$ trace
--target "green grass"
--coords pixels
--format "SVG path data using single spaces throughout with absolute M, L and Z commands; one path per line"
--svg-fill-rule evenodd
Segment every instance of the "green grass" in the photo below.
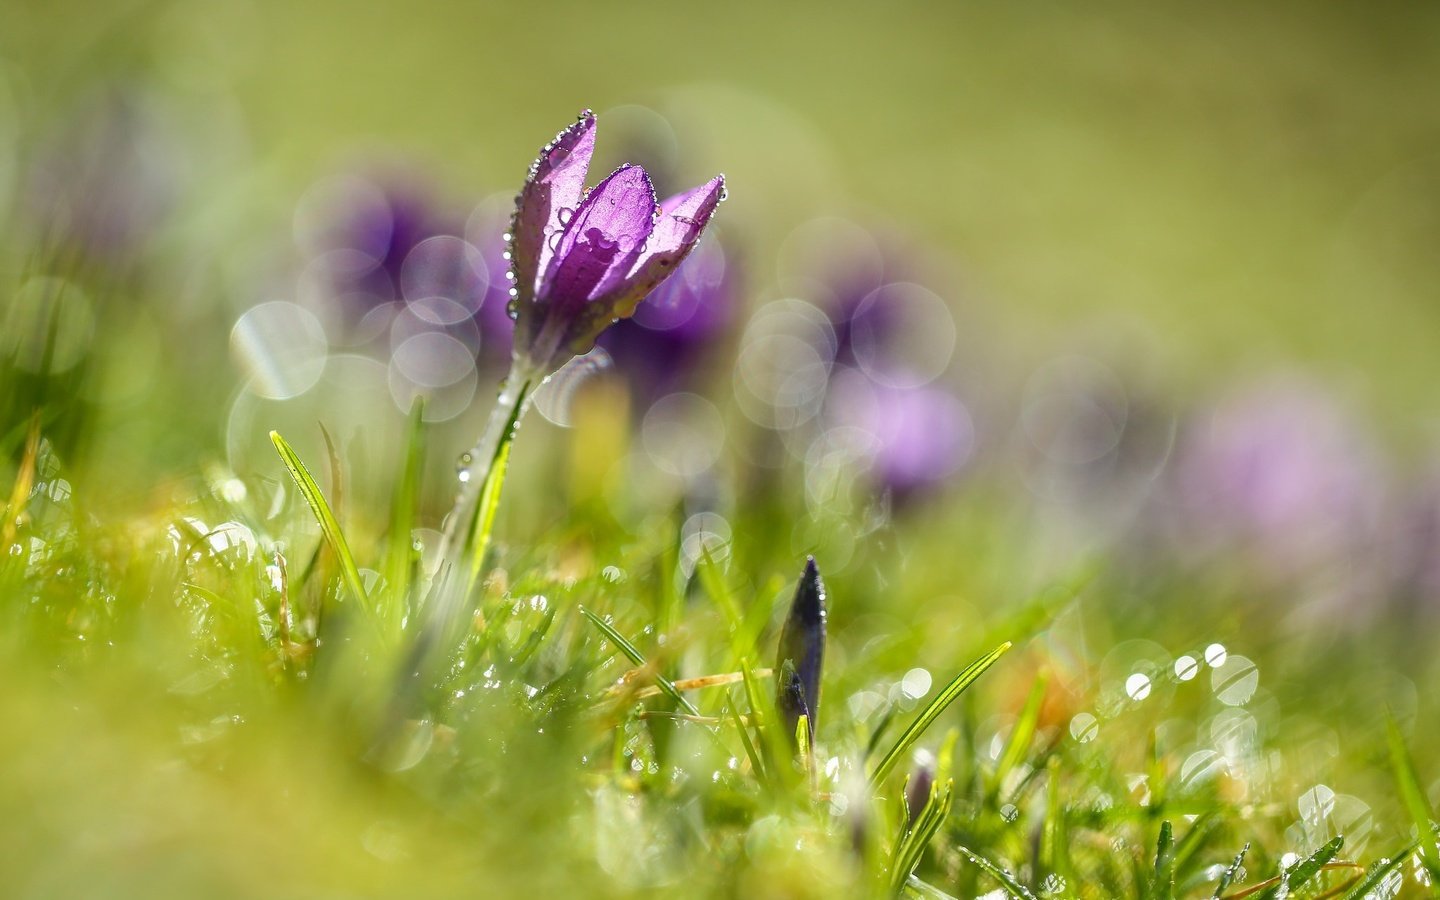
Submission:
M 4 851 L 32 894 L 57 885 L 78 890 L 119 866 L 126 874 L 99 889 L 108 894 L 262 893 L 278 878 L 287 890 L 444 894 L 470 883 L 613 896 L 660 889 L 678 894 L 1005 896 L 1334 896 L 1391 878 L 1414 888 L 1414 834 L 1383 810 L 1428 815 L 1399 730 L 1378 737 L 1397 761 L 1402 792 L 1367 796 L 1376 810 L 1363 856 L 1342 858 L 1339 834 L 1280 872 L 1279 853 L 1295 851 L 1284 770 L 1245 782 L 1237 772 L 1194 779 L 1173 736 L 1177 715 L 1201 722 L 1218 710 L 1177 682 L 1164 710 L 1112 712 L 1093 741 L 1076 741 L 1068 717 L 1056 717 L 1056 677 L 1036 670 L 1044 648 L 1097 582 L 1092 569 L 1040 593 L 1043 615 L 1024 603 L 929 647 L 914 624 L 874 630 L 875 614 L 890 607 L 943 614 L 881 548 L 829 577 L 832 635 L 825 716 L 800 755 L 770 725 L 774 711 L 748 660 L 770 658 L 800 560 L 773 541 L 771 513 L 735 512 L 736 533 L 723 563 L 704 555 L 686 579 L 674 521 L 661 518 L 633 533 L 591 515 L 584 545 L 501 535 L 472 620 L 433 670 L 407 668 L 419 631 L 413 608 L 433 573 L 398 549 L 424 518 L 414 494 L 416 449 L 427 441 L 417 418 L 397 468 L 391 507 L 341 518 L 289 444 L 273 438 L 298 493 L 284 479 L 219 477 L 191 499 L 138 518 L 109 519 L 90 511 L 83 493 L 48 502 L 44 486 L 65 474 L 34 429 L 14 473 L 16 528 L 2 563 L 6 696 L 7 819 L 29 824 Z M 936 669 L 976 656 L 996 633 L 1007 637 L 909 712 L 891 686 L 919 659 Z M 941 749 L 943 774 L 921 808 L 907 812 L 899 798 L 915 749 Z M 1275 761 L 1304 756 L 1279 713 L 1260 753 Z M 739 659 L 748 702 L 723 685 L 691 687 L 690 679 L 733 672 Z M 1242 844 L 1251 846 L 1241 875 L 1223 873 Z M 1148 734 L 1149 751 L 1136 756 L 1124 744 Z

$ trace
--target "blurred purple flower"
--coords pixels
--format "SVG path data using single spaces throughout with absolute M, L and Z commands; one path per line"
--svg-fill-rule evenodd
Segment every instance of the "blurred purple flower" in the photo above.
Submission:
M 725 192 L 723 175 L 658 204 L 649 176 L 640 166 L 622 166 L 588 192 L 583 189 L 595 143 L 595 117 L 588 111 L 541 151 L 517 200 L 510 245 L 516 359 L 526 367 L 548 373 L 575 355 L 587 352 L 607 325 L 634 312 L 636 305 L 670 275 L 694 246 Z
M 725 340 L 737 320 L 738 298 L 736 266 L 714 239 L 699 248 L 677 268 L 675 274 L 659 286 L 629 319 L 621 320 L 606 331 L 599 342 L 617 364 L 642 412 L 661 396 L 693 387 L 706 363 Z
M 1178 450 L 1176 478 L 1184 548 L 1241 549 L 1272 575 L 1294 575 L 1350 566 L 1376 535 L 1384 482 L 1381 464 L 1365 433 L 1324 394 L 1305 384 L 1276 382 L 1250 389 L 1220 403 L 1201 426 L 1191 429 Z
M 178 143 L 155 104 L 144 93 L 117 87 L 85 100 L 42 146 L 27 183 L 27 206 L 46 232 L 44 238 L 84 260 L 116 268 L 140 252 L 173 209 L 180 189 Z
M 1400 502 L 1392 524 L 1391 584 L 1399 597 L 1419 611 L 1425 611 L 1432 615 L 1440 612 L 1440 456 L 1436 456 L 1429 469 L 1413 480 Z
M 932 789 L 935 783 L 936 760 L 931 753 L 917 754 L 916 762 L 906 786 L 905 797 L 909 825 L 913 825 L 929 802 Z
M 346 306 L 346 313 L 357 318 L 376 306 L 401 299 L 401 270 L 413 250 L 427 238 L 454 233 L 452 223 L 438 211 L 425 192 L 415 187 L 391 183 L 380 186 L 359 182 L 361 189 L 349 195 L 335 198 L 333 208 L 326 211 L 331 220 L 322 224 L 323 232 L 312 241 L 310 251 L 325 253 L 332 264 L 325 267 L 334 297 Z
M 392 342 L 425 330 L 449 333 L 476 352 L 480 366 L 497 368 L 508 362 L 512 324 L 505 309 L 508 298 L 503 222 L 497 221 L 478 228 L 473 242 L 464 235 L 455 218 L 442 210 L 425 190 L 406 177 L 390 176 L 372 181 L 348 176 L 331 180 L 312 202 L 311 220 L 299 226 L 302 248 L 313 256 L 309 271 L 312 286 L 320 291 L 319 303 L 333 311 L 352 342 L 363 343 L 392 327 Z M 403 313 L 406 320 L 402 327 L 393 321 Z
M 907 503 L 949 478 L 973 456 L 976 435 L 969 412 L 961 401 L 943 388 L 928 386 L 900 388 L 877 384 L 854 369 L 843 369 L 833 378 L 827 402 L 834 422 L 863 436 L 862 452 L 874 487 L 889 493 L 896 504 Z

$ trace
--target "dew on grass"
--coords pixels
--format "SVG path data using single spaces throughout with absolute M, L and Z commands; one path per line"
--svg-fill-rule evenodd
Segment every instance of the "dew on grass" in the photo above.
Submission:
M 1151 679 L 1146 675 L 1138 672 L 1129 676 L 1125 683 L 1125 691 L 1132 701 L 1140 702 L 1149 697 L 1152 689 Z
M 617 566 L 609 565 L 602 569 L 601 576 L 604 581 L 610 584 L 620 584 L 625 582 L 628 577 L 626 571 Z
M 1080 712 L 1072 718 L 1069 725 L 1069 730 L 1072 737 L 1080 743 L 1085 743 L 1094 739 L 1098 733 L 1099 722 L 1093 714 L 1086 712 Z
M 1203 655 L 1206 665 L 1217 668 L 1224 665 L 1228 656 L 1228 652 L 1226 647 L 1219 643 L 1212 643 L 1206 647 Z
M 572 358 L 534 392 L 534 406 L 544 418 L 553 424 L 566 428 L 573 425 L 573 409 L 577 398 L 588 383 L 612 371 L 614 367 L 613 359 L 604 348 L 595 347 L 586 354 Z
M 1195 658 L 1189 655 L 1182 655 L 1175 660 L 1174 669 L 1175 677 L 1182 682 L 1192 681 L 1199 673 L 1199 663 Z
M 1183 791 L 1193 790 L 1206 784 L 1228 769 L 1225 758 L 1215 750 L 1206 748 L 1196 751 L 1188 756 L 1182 764 L 1180 772 L 1180 785 Z
M 1259 675 L 1257 666 L 1248 658 L 1241 656 L 1227 656 L 1225 662 L 1212 670 L 1211 681 L 1212 689 L 1220 702 L 1230 706 L 1240 706 L 1249 702 L 1258 687 Z
M 1332 789 L 1323 784 L 1316 784 L 1301 794 L 1297 802 L 1297 808 L 1302 820 L 1308 824 L 1314 825 L 1329 817 L 1334 810 L 1336 794 Z
M 900 681 L 900 689 L 904 696 L 911 701 L 919 700 L 928 694 L 932 685 L 932 677 L 928 670 L 917 667 L 907 671 Z
M 1413 877 L 1416 883 L 1423 888 L 1429 888 L 1432 884 L 1432 877 L 1422 853 L 1415 853 L 1411 857 Z

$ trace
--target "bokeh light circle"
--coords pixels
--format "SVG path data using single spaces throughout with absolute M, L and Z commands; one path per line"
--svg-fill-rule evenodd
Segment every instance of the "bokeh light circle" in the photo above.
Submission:
M 299 305 L 285 301 L 270 301 L 255 306 L 243 313 L 232 329 L 230 339 L 232 357 L 242 372 L 249 378 L 248 389 L 260 397 L 281 400 L 297 396 L 311 388 L 323 374 L 329 349 L 325 331 L 314 314 Z

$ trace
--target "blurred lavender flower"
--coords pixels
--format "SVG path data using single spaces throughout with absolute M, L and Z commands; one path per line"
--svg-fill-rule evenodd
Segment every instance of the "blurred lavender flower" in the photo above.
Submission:
M 180 189 L 181 160 L 177 158 L 178 142 L 154 103 L 142 93 L 129 88 L 114 88 L 85 100 L 40 149 L 27 186 L 27 206 L 46 233 L 44 239 L 88 262 L 118 269 L 140 252 L 172 211 Z
M 1436 455 L 1428 470 L 1415 477 L 1408 487 L 1391 522 L 1391 589 L 1417 613 L 1427 613 L 1433 616 L 1440 612 L 1440 455 Z
M 549 374 L 575 355 L 587 352 L 609 324 L 634 312 L 636 305 L 665 280 L 691 251 L 725 192 L 723 175 L 657 205 L 651 180 L 641 166 L 622 166 L 588 192 L 583 189 L 595 143 L 595 117 L 588 111 L 541 151 L 517 200 L 510 241 L 513 306 L 516 321 L 514 351 L 518 365 L 529 371 Z
M 317 222 L 307 223 L 297 217 L 297 232 L 305 251 L 318 257 L 331 301 L 341 304 L 346 318 L 357 321 L 372 309 L 401 299 L 401 270 L 412 251 L 426 238 L 453 233 L 450 222 L 435 208 L 427 193 L 414 186 L 395 181 L 381 185 L 357 178 L 340 178 L 325 184 L 319 198 L 311 198 Z
M 629 319 L 622 320 L 607 330 L 598 343 L 610 353 L 629 385 L 642 413 L 658 398 L 691 387 L 735 324 L 738 301 L 736 267 L 719 243 L 711 239 L 677 267 L 675 274 L 658 287 Z
M 1347 572 L 1346 579 L 1376 534 L 1384 482 L 1381 464 L 1365 433 L 1325 395 L 1310 385 L 1276 381 L 1250 389 L 1221 402 L 1203 423 L 1186 434 L 1177 454 L 1176 485 L 1184 549 L 1240 549 L 1269 574 L 1277 576 Z
M 788 615 L 781 632 L 775 669 L 777 684 L 776 704 L 782 730 L 792 741 L 800 715 L 807 715 L 809 732 L 812 742 L 817 724 L 825 647 L 827 614 L 825 589 L 814 557 L 809 557 L 800 580 Z
M 352 343 L 366 343 L 390 327 L 392 343 L 424 331 L 445 332 L 468 346 L 482 368 L 496 369 L 508 362 L 511 324 L 505 308 L 508 296 L 502 222 L 477 230 L 478 243 L 470 241 L 453 216 L 442 210 L 413 179 L 393 175 L 372 180 L 343 175 L 318 185 L 297 215 L 297 239 L 311 259 L 307 272 L 308 286 L 319 294 L 316 305 L 332 315 Z M 404 313 L 405 323 L 397 327 L 394 319 Z
M 931 386 L 895 387 L 876 383 L 857 370 L 841 368 L 833 376 L 827 400 L 830 420 L 857 438 L 856 451 L 875 489 L 888 493 L 895 504 L 907 504 L 948 479 L 973 456 L 976 432 L 969 412 L 961 401 L 944 388 Z

